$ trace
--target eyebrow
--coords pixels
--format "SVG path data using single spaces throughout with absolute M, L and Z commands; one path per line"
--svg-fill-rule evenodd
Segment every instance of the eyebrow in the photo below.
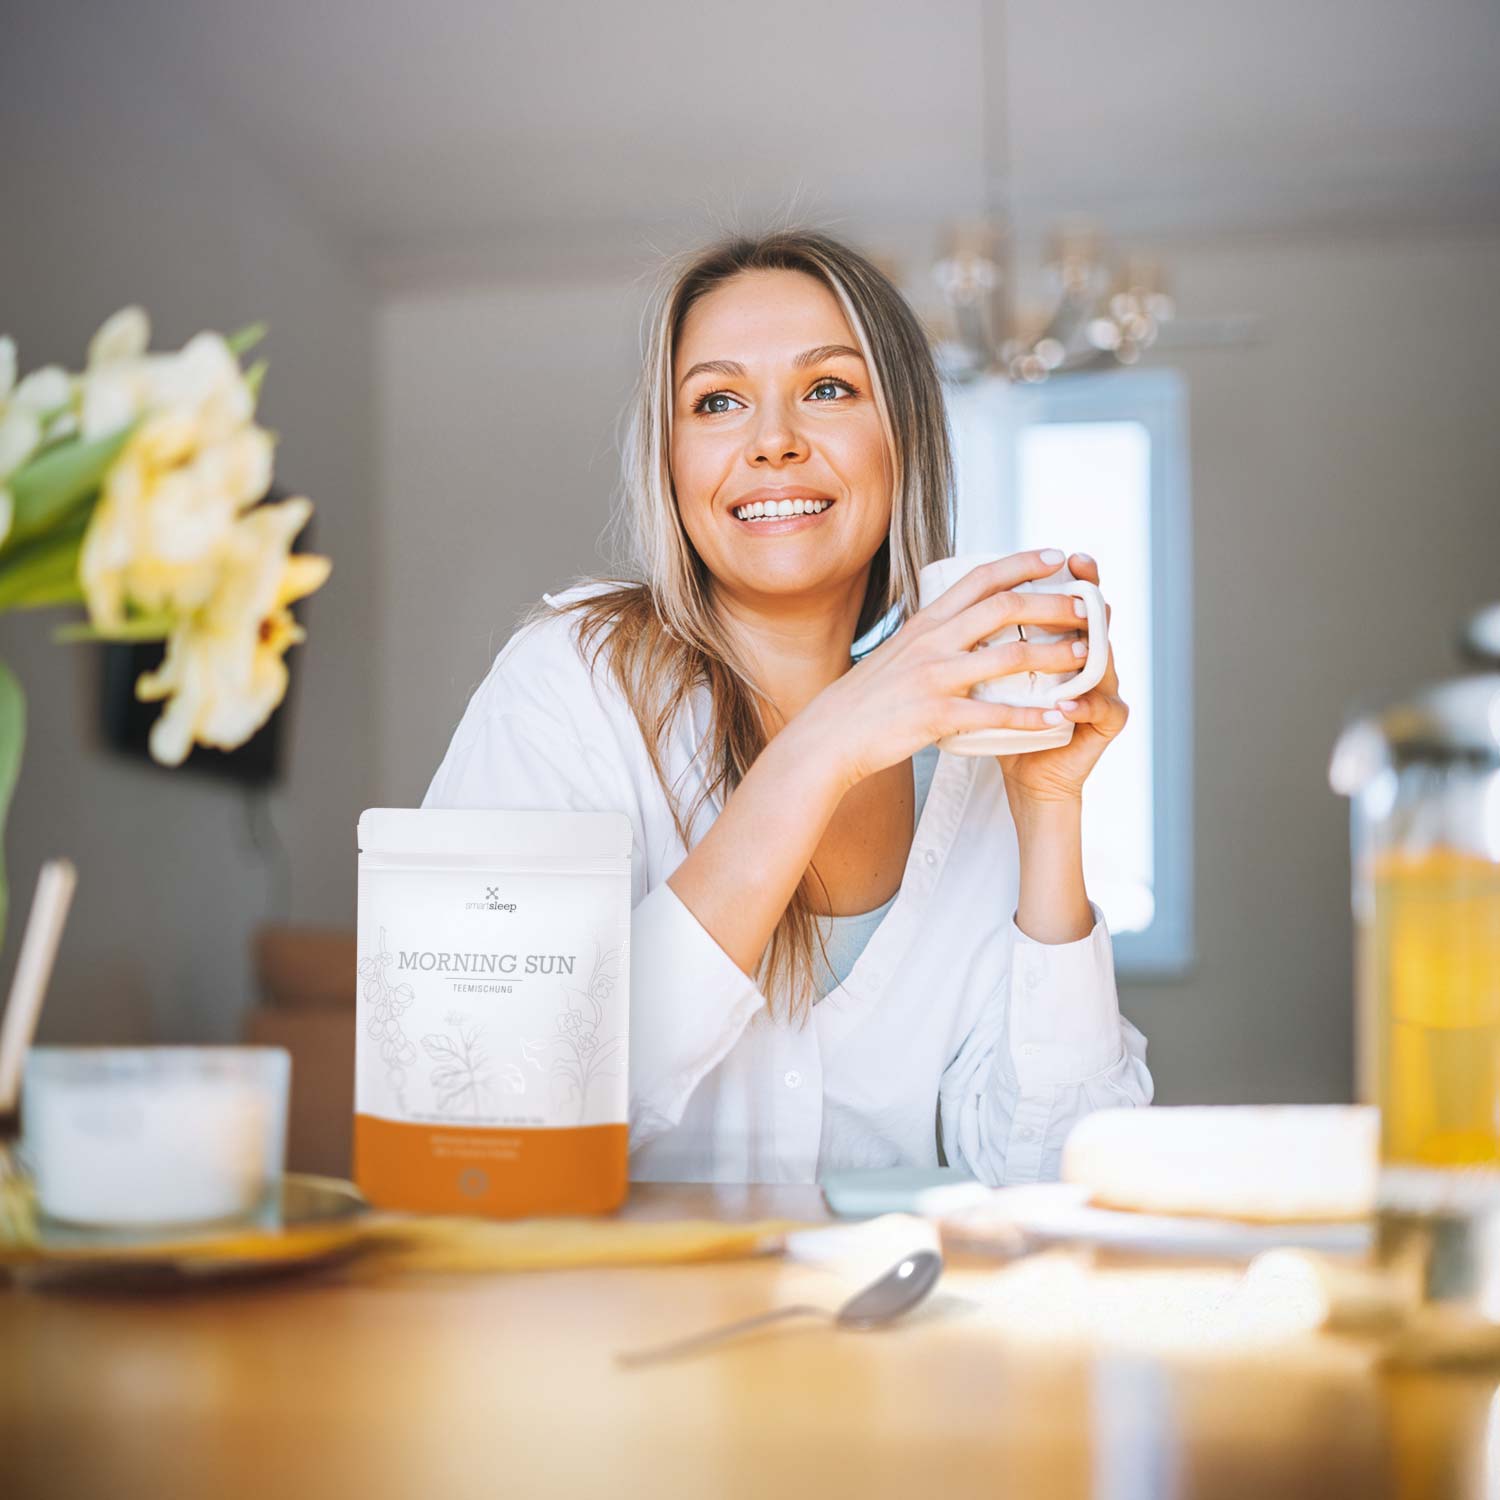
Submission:
M 838 356 L 854 357 L 863 361 L 861 351 L 844 344 L 824 344 L 806 350 L 794 357 L 793 366 L 801 369 Z M 738 362 L 730 360 L 710 360 L 697 363 L 686 372 L 679 382 L 679 391 L 693 376 L 704 373 L 715 373 L 731 377 L 743 377 L 746 373 L 745 367 Z

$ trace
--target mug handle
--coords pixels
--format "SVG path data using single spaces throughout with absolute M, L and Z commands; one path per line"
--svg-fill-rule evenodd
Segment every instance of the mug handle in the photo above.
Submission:
M 1083 600 L 1085 605 L 1089 652 L 1077 674 L 1060 682 L 1048 692 L 1047 703 L 1054 703 L 1065 698 L 1076 698 L 1095 687 L 1105 674 L 1109 655 L 1108 629 L 1104 598 L 1099 587 L 1082 580 L 1070 580 L 1057 588 L 1057 592 L 1070 594 Z

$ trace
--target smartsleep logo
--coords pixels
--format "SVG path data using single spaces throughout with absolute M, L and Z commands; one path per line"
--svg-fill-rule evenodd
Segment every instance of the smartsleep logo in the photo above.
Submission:
M 464 905 L 464 910 L 475 911 L 490 911 L 514 914 L 518 908 L 518 903 L 501 901 L 499 888 L 494 886 L 486 886 L 483 901 L 467 901 Z

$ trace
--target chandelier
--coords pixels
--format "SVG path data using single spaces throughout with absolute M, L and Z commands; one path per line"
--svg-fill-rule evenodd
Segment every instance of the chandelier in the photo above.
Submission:
M 1008 0 L 995 0 L 979 10 L 979 51 L 983 62 L 979 140 L 982 204 L 977 217 L 951 220 L 940 232 L 938 253 L 920 298 L 932 311 L 929 322 L 937 355 L 951 377 L 965 381 L 988 376 L 1031 385 L 1077 370 L 1135 364 L 1175 312 L 1157 260 L 1143 254 L 1117 255 L 1092 221 L 1071 217 L 1047 237 L 1040 269 L 1046 288 L 1034 305 L 1024 307 L 1018 294 L 1013 213 L 1007 210 L 1016 176 L 1010 145 L 1008 78 L 1009 27 Z M 932 307 L 934 289 L 941 303 Z
M 1012 240 L 1002 219 L 984 218 L 950 223 L 943 232 L 939 254 L 930 271 L 943 305 L 936 340 L 943 364 L 956 379 L 996 376 L 1018 383 L 1038 383 L 1054 375 L 1086 369 L 1134 364 L 1156 339 L 1159 328 L 1173 316 L 1173 303 L 1164 286 L 1159 261 L 1141 254 L 1115 257 L 1098 229 L 1083 223 L 1069 223 L 1051 234 L 1042 263 L 1048 298 L 1041 311 L 1023 309 L 1017 294 Z

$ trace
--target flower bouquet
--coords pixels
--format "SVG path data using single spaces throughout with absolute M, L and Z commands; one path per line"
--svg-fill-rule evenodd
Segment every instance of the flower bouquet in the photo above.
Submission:
M 174 353 L 148 353 L 150 329 L 144 310 L 128 306 L 106 321 L 92 340 L 82 374 L 49 365 L 17 381 L 15 343 L 0 336 L 0 611 L 83 605 L 88 618 L 59 628 L 58 640 L 166 641 L 162 665 L 137 679 L 136 697 L 166 704 L 150 731 L 150 754 L 163 765 L 179 765 L 196 743 L 231 750 L 254 734 L 282 700 L 287 686 L 286 650 L 305 636 L 288 605 L 318 588 L 331 571 L 328 558 L 290 552 L 313 510 L 305 497 L 258 505 L 270 487 L 275 436 L 254 421 L 265 361 L 243 371 L 240 359 L 264 334 L 259 324 L 230 337 L 203 331 Z M 17 677 L 0 661 L 0 836 L 21 763 L 26 701 Z M 0 939 L 5 929 L 6 885 L 0 859 Z

